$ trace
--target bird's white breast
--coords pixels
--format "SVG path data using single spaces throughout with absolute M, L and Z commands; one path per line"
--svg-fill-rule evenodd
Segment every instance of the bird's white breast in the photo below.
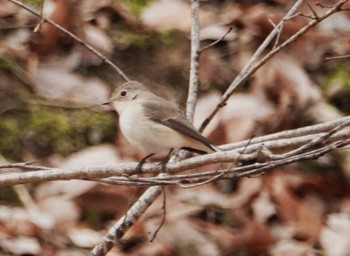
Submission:
M 150 119 L 144 112 L 141 103 L 137 102 L 133 102 L 132 104 L 128 103 L 124 103 L 123 109 L 119 113 L 120 116 L 119 123 L 121 131 L 128 141 L 133 145 L 148 154 L 152 153 L 166 155 L 172 147 L 175 151 L 183 146 L 184 146 L 184 137 L 176 131 L 164 125 L 158 123 Z

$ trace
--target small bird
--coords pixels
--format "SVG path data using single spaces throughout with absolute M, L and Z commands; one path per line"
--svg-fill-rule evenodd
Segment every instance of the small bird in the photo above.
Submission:
M 222 151 L 212 144 L 204 137 L 199 133 L 176 105 L 161 97 L 154 94 L 146 87 L 140 83 L 134 81 L 130 81 L 117 88 L 113 93 L 109 101 L 105 103 L 111 105 L 119 113 L 119 124 L 121 132 L 132 145 L 140 149 L 148 155 L 143 160 L 151 156 L 155 155 L 159 157 L 169 156 L 173 150 L 183 149 L 200 154 L 216 151 Z

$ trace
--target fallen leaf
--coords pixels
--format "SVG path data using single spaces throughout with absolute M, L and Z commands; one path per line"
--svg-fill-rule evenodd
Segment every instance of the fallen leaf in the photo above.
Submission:
M 311 242 L 316 242 L 318 238 L 321 231 L 322 225 L 322 218 L 321 214 L 317 212 L 312 208 L 294 195 L 288 187 L 287 182 L 283 173 L 278 173 L 277 171 L 271 176 L 271 180 L 269 182 L 271 198 L 276 202 L 276 206 L 278 213 L 282 220 L 294 230 L 294 236 L 300 239 L 308 240 Z
M 4 250 L 14 255 L 39 255 L 41 251 L 41 247 L 37 239 L 32 237 L 19 236 L 17 237 L 12 238 L 8 238 L 2 237 L 0 240 L 0 247 Z
M 342 256 L 346 256 L 350 254 L 350 218 L 348 213 L 334 213 L 329 215 L 326 222 L 326 226 L 322 230 L 320 237 L 320 243 L 324 250 L 327 255 Z
M 73 227 L 67 231 L 67 235 L 73 243 L 75 245 L 79 247 L 86 248 L 91 248 L 101 242 L 103 236 L 99 233 L 91 229 L 75 227 Z
M 300 256 L 304 256 L 313 255 L 313 251 L 314 251 L 311 245 L 307 243 L 291 240 L 286 240 L 281 240 L 272 246 L 270 250 L 271 256 L 283 256 L 287 255 Z

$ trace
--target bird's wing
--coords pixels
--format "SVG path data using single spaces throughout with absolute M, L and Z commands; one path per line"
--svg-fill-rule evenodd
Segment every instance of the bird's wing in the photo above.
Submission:
M 218 151 L 219 149 L 210 143 L 207 139 L 197 132 L 193 125 L 189 122 L 185 116 L 177 107 L 173 105 L 169 102 L 166 104 L 154 101 L 148 101 L 144 103 L 145 114 L 152 120 L 175 130 L 200 142 L 204 145 L 210 149 L 214 151 Z

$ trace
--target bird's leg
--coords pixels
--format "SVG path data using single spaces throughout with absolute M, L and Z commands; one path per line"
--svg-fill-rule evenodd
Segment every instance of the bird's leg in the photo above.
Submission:
M 165 173 L 166 171 L 166 165 L 169 161 L 171 156 L 174 149 L 172 148 L 171 148 L 168 153 L 162 160 L 160 163 L 160 164 L 162 168 L 162 172 Z
M 198 154 L 200 155 L 207 154 L 208 152 L 201 150 L 189 147 L 182 147 L 181 149 L 185 150 L 189 152 Z
M 138 164 L 136 168 L 137 173 L 138 172 L 141 172 L 143 164 L 147 161 L 146 160 L 156 154 L 152 153 L 146 156 L 142 159 L 141 160 Z

